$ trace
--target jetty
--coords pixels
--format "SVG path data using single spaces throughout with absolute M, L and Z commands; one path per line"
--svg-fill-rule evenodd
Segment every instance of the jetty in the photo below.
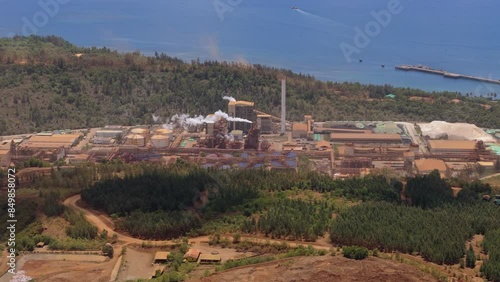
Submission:
M 419 65 L 415 66 L 409 65 L 401 65 L 395 67 L 396 70 L 413 71 L 417 71 L 421 72 L 434 74 L 441 75 L 447 78 L 460 79 L 465 79 L 478 81 L 496 84 L 500 84 L 500 80 L 491 79 L 487 78 L 479 77 L 447 72 L 449 71 L 433 69 L 427 66 Z

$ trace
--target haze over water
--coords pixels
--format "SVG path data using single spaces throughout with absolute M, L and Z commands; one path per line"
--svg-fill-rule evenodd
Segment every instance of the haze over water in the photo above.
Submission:
M 500 93 L 500 85 L 485 84 L 473 81 L 448 79 L 435 75 L 394 70 L 394 66 L 402 64 L 420 64 L 457 73 L 500 79 L 500 16 L 500 0 L 400 0 L 401 12 L 393 15 L 388 25 L 379 32 L 359 54 L 353 54 L 351 63 L 347 61 L 339 46 L 343 42 L 354 46 L 355 26 L 364 30 L 366 25 L 374 19 L 370 12 L 386 9 L 390 0 L 318 0 L 314 1 L 284 0 L 169 0 L 165 1 L 143 0 L 60 0 L 69 2 L 60 5 L 58 13 L 51 17 L 46 25 L 37 28 L 37 35 L 59 35 L 77 45 L 86 46 L 104 46 L 122 51 L 140 51 L 148 55 L 157 51 L 186 60 L 201 59 L 241 61 L 272 66 L 309 74 L 323 80 L 344 81 L 378 84 L 391 84 L 397 86 L 419 88 L 430 91 L 446 90 L 484 94 L 490 92 Z M 0 12 L 0 36 L 6 36 L 12 33 L 22 34 L 24 24 L 23 17 L 31 21 L 36 12 L 43 11 L 36 1 L 0 0 L 3 8 Z M 224 13 L 218 12 L 214 5 L 216 3 L 240 3 Z M 291 6 L 297 6 L 300 10 L 292 10 Z

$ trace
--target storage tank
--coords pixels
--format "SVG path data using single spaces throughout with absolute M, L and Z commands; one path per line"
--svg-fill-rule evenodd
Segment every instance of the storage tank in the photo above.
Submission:
M 140 146 L 145 146 L 145 139 L 143 135 L 135 134 L 130 134 L 128 135 L 127 136 L 127 144 L 131 145 Z
M 168 147 L 169 143 L 169 137 L 166 135 L 153 135 L 151 138 L 151 145 L 156 148 L 163 148 Z
M 142 128 L 135 128 L 131 130 L 130 133 L 133 134 L 139 135 L 146 136 L 147 130 Z
M 159 128 L 153 131 L 154 135 L 162 135 L 167 136 L 171 141 L 173 138 L 173 131 L 168 129 L 163 128 Z

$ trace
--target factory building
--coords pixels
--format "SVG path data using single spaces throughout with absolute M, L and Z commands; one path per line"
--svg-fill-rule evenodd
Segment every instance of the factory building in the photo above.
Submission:
M 20 147 L 23 148 L 46 149 L 56 149 L 62 147 L 67 149 L 75 145 L 78 141 L 82 134 L 55 134 L 53 135 L 39 135 L 33 136 L 21 143 Z
M 0 167 L 7 167 L 10 165 L 11 161 L 11 153 L 10 149 L 1 149 L 0 152 Z
M 415 160 L 415 167 L 416 173 L 422 175 L 426 175 L 437 169 L 439 172 L 442 178 L 446 177 L 448 170 L 448 168 L 444 161 L 436 159 L 417 159 L 419 160 Z
M 124 131 L 119 129 L 106 129 L 104 130 L 100 130 L 96 131 L 95 135 L 93 136 L 97 139 L 115 139 L 118 135 L 123 134 Z
M 269 134 L 273 133 L 273 126 L 272 122 L 271 115 L 267 115 L 261 114 L 262 115 L 257 115 L 257 129 L 259 129 L 261 133 L 265 134 Z
M 294 123 L 292 127 L 292 138 L 297 139 L 306 139 L 308 134 L 308 129 L 307 124 L 301 123 Z
M 432 154 L 472 154 L 476 153 L 476 141 L 466 140 L 429 140 L 428 145 L 429 149 Z
M 370 134 L 342 133 L 330 133 L 330 141 L 334 143 L 341 144 L 347 143 L 362 144 L 402 144 L 402 140 L 399 134 L 380 134 L 374 133 Z
M 254 103 L 245 101 L 232 101 L 228 103 L 228 112 L 229 116 L 234 117 L 245 119 L 250 121 L 255 122 L 256 118 L 254 111 Z M 238 122 L 229 122 L 229 130 L 241 130 L 246 134 L 252 128 L 252 124 L 248 123 Z

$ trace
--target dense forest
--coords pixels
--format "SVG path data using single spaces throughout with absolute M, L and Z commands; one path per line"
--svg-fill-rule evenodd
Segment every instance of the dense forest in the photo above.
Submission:
M 105 48 L 83 48 L 75 46 L 61 38 L 53 36 L 42 37 L 38 36 L 0 38 L 0 133 L 22 133 L 52 129 L 97 127 L 107 124 L 118 124 L 131 125 L 152 123 L 152 113 L 167 118 L 176 113 L 207 114 L 227 109 L 227 102 L 222 99 L 222 95 L 232 95 L 238 99 L 255 101 L 257 109 L 277 115 L 280 109 L 280 84 L 277 78 L 287 75 L 287 118 L 291 120 L 302 120 L 304 114 L 313 113 L 316 120 L 395 120 L 418 121 L 445 120 L 451 122 L 470 122 L 486 127 L 497 127 L 500 122 L 500 105 L 490 100 L 494 95 L 483 98 L 462 96 L 457 93 L 440 92 L 430 93 L 415 89 L 397 88 L 387 85 L 362 85 L 358 83 L 344 83 L 322 82 L 309 75 L 293 73 L 289 70 L 272 68 L 260 65 L 245 65 L 236 63 L 196 60 L 185 62 L 162 53 L 147 58 L 138 52 L 122 53 Z M 430 97 L 426 101 L 410 98 L 413 96 Z M 397 96 L 393 99 L 384 98 L 389 92 Z M 452 103 L 451 99 L 459 99 L 460 103 Z
M 283 238 L 291 240 L 295 240 L 316 241 L 317 238 L 322 236 L 327 230 L 331 220 L 331 216 L 333 212 L 333 208 L 326 201 L 318 202 L 308 202 L 301 200 L 282 199 L 277 201 L 259 215 L 258 220 L 254 218 L 247 220 L 242 227 L 243 231 L 250 233 L 257 231 L 262 233 L 266 236 L 273 238 Z
M 500 210 L 490 203 L 462 204 L 448 204 L 437 208 L 424 210 L 417 207 L 411 207 L 388 203 L 380 202 L 356 206 L 344 212 L 340 213 L 333 223 L 330 235 L 332 242 L 336 244 L 365 246 L 372 249 L 376 248 L 386 251 L 398 251 L 406 253 L 419 253 L 427 260 L 441 264 L 453 264 L 458 263 L 465 253 L 465 242 L 475 234 L 482 234 L 500 228 Z
M 488 253 L 488 260 L 482 265 L 481 270 L 485 275 L 488 280 L 493 281 L 500 281 L 500 229 L 499 229 L 486 233 L 485 239 L 483 243 L 484 250 Z
M 309 190 L 324 192 L 332 198 L 340 196 L 352 199 L 398 201 L 400 190 L 396 182 L 388 180 L 381 176 L 372 176 L 342 180 L 337 180 L 312 172 L 299 173 L 259 170 L 223 171 L 211 169 L 203 169 L 181 161 L 167 168 L 153 165 L 143 165 L 141 174 L 129 174 L 135 170 L 125 169 L 122 177 L 105 179 L 97 182 L 82 191 L 82 199 L 96 209 L 102 210 L 118 219 L 117 226 L 130 233 L 143 238 L 170 238 L 183 235 L 200 227 L 202 223 L 210 221 L 227 212 L 241 212 L 247 217 L 262 212 L 259 223 L 252 226 L 251 219 L 244 223 L 248 231 L 258 231 L 274 237 L 302 238 L 313 241 L 328 229 L 332 208 L 327 202 L 289 201 L 278 195 L 283 190 Z M 183 218 L 183 220 L 169 220 L 169 218 Z M 275 197 L 270 197 L 268 193 L 276 193 Z M 276 223 L 282 221 L 281 225 Z

